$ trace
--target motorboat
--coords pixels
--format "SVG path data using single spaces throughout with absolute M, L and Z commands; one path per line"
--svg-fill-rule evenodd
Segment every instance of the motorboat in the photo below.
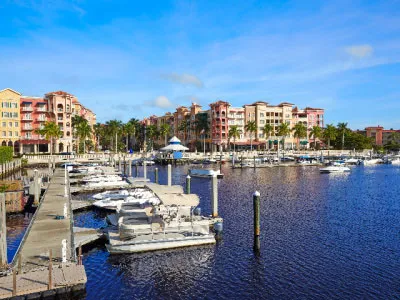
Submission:
M 332 165 L 322 168 L 320 168 L 320 173 L 338 173 L 349 172 L 350 170 L 350 168 L 343 165 Z
M 366 166 L 379 164 L 383 162 L 382 159 L 378 158 L 380 159 L 376 158 L 378 159 L 369 159 L 361 160 L 361 163 L 359 164 Z
M 97 201 L 93 203 L 93 205 L 99 208 L 101 208 L 111 210 L 117 210 L 118 206 L 124 203 L 129 203 L 137 205 L 142 207 L 143 206 L 148 205 L 146 204 L 156 205 L 160 203 L 159 199 L 157 197 L 145 198 L 139 199 L 132 196 L 129 196 L 124 199 L 114 199 L 108 198 L 100 200 Z
M 217 176 L 217 178 L 223 178 L 223 174 L 219 171 L 221 170 L 205 169 L 190 169 L 189 171 L 189 175 L 193 177 L 201 177 L 206 178 L 210 177 Z
M 125 198 L 130 195 L 128 190 L 120 190 L 118 191 L 107 191 L 93 195 L 92 198 L 97 200 L 101 200 L 107 198 L 116 199 Z
M 87 188 L 97 188 L 118 187 L 125 187 L 129 185 L 129 183 L 125 181 L 102 181 L 100 182 L 89 182 L 87 183 L 82 187 Z

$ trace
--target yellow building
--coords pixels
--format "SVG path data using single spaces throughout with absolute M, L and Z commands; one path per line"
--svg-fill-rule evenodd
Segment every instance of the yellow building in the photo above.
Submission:
M 14 148 L 14 152 L 18 154 L 20 145 L 19 141 L 21 129 L 20 118 L 20 100 L 21 94 L 9 88 L 7 88 L 0 91 L 0 103 L 1 101 L 0 110 L 0 140 L 2 146 L 10 146 Z

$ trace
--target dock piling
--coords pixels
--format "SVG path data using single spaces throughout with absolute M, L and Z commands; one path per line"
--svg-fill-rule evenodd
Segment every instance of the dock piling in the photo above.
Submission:
M 12 296 L 16 296 L 17 294 L 17 280 L 16 276 L 17 277 L 16 271 L 17 270 L 13 269 L 13 287 Z
M 132 177 L 132 161 L 130 160 L 128 160 L 128 177 Z
M 254 244 L 253 248 L 255 252 L 260 250 L 260 193 L 256 190 L 253 195 L 253 200 L 254 220 Z
M 186 194 L 190 194 L 191 192 L 191 178 L 189 174 L 188 174 L 186 178 Z
M 63 264 L 67 262 L 67 241 L 68 240 L 64 239 L 62 241 L 62 262 Z
M 212 177 L 212 187 L 211 191 L 212 205 L 212 217 L 218 217 L 218 183 L 217 176 L 214 174 Z
M 78 250 L 78 264 L 81 265 L 82 265 L 82 256 L 83 258 L 82 253 L 82 246 L 80 243 Z
M 7 257 L 7 249 L 6 230 L 6 221 L 5 200 L 5 193 L 0 193 L 0 267 L 6 266 L 8 262 Z
M 155 168 L 155 183 L 158 184 L 159 184 L 159 181 L 158 168 Z
M 38 205 L 39 204 L 40 192 L 40 187 L 39 180 L 38 171 L 36 168 L 34 171 L 34 205 Z
M 52 249 L 49 249 L 49 261 L 48 272 L 49 270 L 48 275 L 48 290 L 51 290 L 53 288 L 52 277 Z
M 167 180 L 168 186 L 171 186 L 172 184 L 172 176 L 171 172 L 172 174 L 171 164 L 168 164 L 168 169 Z
M 253 166 L 255 170 L 256 168 L 256 156 L 253 157 L 253 162 L 254 166 Z
M 144 179 L 147 179 L 147 164 L 145 159 L 143 162 L 144 177 L 143 175 Z
M 18 274 L 21 274 L 22 266 L 22 256 L 20 252 L 18 255 Z
M 120 157 L 118 160 L 118 171 L 121 172 L 122 172 L 121 161 Z

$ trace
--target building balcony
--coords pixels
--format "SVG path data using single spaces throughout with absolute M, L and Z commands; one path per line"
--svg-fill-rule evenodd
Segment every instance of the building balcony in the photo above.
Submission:
M 31 107 L 22 107 L 22 111 L 31 112 L 33 111 L 33 108 Z
M 36 118 L 36 121 L 39 122 L 46 122 L 47 119 L 45 118 Z
M 24 126 L 23 125 L 22 130 L 33 130 L 33 127 L 31 126 Z
M 58 113 L 62 113 L 63 111 L 63 109 L 62 108 L 58 108 L 57 111 Z
M 36 109 L 38 110 L 36 111 L 41 112 L 46 112 L 46 108 L 44 107 L 40 107 Z
M 32 117 L 22 116 L 22 120 L 25 121 L 33 121 L 33 118 Z

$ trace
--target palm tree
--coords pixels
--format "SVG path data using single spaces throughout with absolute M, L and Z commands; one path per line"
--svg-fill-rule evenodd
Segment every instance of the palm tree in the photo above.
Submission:
M 400 140 L 400 132 L 396 131 L 394 131 L 390 134 L 389 138 L 393 144 L 398 143 L 396 142 Z
M 273 130 L 273 126 L 268 123 L 264 125 L 262 129 L 264 135 L 266 139 L 268 144 L 268 149 L 269 147 L 269 139 Z
M 347 123 L 341 122 L 343 123 L 338 123 L 337 128 L 338 133 L 341 134 L 342 138 L 342 151 L 344 148 L 344 142 L 345 134 L 348 130 L 347 125 L 349 124 Z
M 310 131 L 310 136 L 312 136 L 314 140 L 314 149 L 316 149 L 316 142 L 317 138 L 321 138 L 323 133 L 323 131 L 321 127 L 317 126 L 313 126 L 311 130 Z
M 165 142 L 165 146 L 167 146 L 167 139 L 168 135 L 170 132 L 171 128 L 169 124 L 165 123 L 160 126 L 159 132 L 161 136 L 164 136 Z
M 61 137 L 62 136 L 62 132 L 59 126 L 54 122 L 46 122 L 43 128 L 35 130 L 35 132 L 41 135 L 45 136 L 46 140 L 49 140 L 50 142 L 50 155 L 52 155 L 53 151 L 53 139 L 57 139 Z
M 146 127 L 147 138 L 151 141 L 151 146 L 153 149 L 154 144 L 154 140 L 157 136 L 158 135 L 158 131 L 156 125 L 150 125 Z
M 118 152 L 118 134 L 120 131 L 122 126 L 122 122 L 119 120 L 114 119 L 114 120 L 107 121 L 106 124 L 108 133 L 111 135 L 111 141 L 113 141 L 113 137 L 115 136 L 115 147 L 114 151 L 117 152 Z
M 282 136 L 283 146 L 283 151 L 285 148 L 285 140 L 287 136 L 289 136 L 291 131 L 288 123 L 281 123 L 278 127 L 277 134 L 278 132 L 278 136 Z
M 96 149 L 98 149 L 100 145 L 100 139 L 103 137 L 104 133 L 104 128 L 102 124 L 98 123 L 93 126 L 93 129 L 96 141 Z
M 323 136 L 326 141 L 327 139 L 328 145 L 328 151 L 330 148 L 330 141 L 334 141 L 335 140 L 337 135 L 337 131 L 334 125 L 332 124 L 328 124 L 324 130 L 323 132 Z
M 81 124 L 87 122 L 85 123 L 89 122 L 83 117 L 79 115 L 74 115 L 71 120 L 72 121 L 73 135 L 75 139 L 76 137 L 76 153 L 79 153 L 79 149 L 80 141 L 79 136 L 77 133 L 77 129 L 80 125 Z
M 186 138 L 187 130 L 189 127 L 189 123 L 187 119 L 185 117 L 185 119 L 181 121 L 178 127 L 179 132 L 180 131 L 183 131 L 183 140 L 185 144 L 187 143 Z
M 307 137 L 307 130 L 306 126 L 302 123 L 298 123 L 293 127 L 292 131 L 294 132 L 294 137 L 297 138 L 297 149 L 299 149 L 300 141 L 301 138 Z
M 138 135 L 141 131 L 141 125 L 138 119 L 132 118 L 127 122 L 133 125 L 131 132 L 130 130 L 130 134 L 131 146 L 133 148 L 136 144 L 137 139 Z
M 88 122 L 86 121 L 87 122 L 82 122 L 78 125 L 76 130 L 77 132 L 77 136 L 83 139 L 83 152 L 86 153 L 86 142 L 87 138 L 91 138 L 92 136 L 92 129 Z M 79 148 L 79 145 L 78 146 Z
M 249 132 L 250 136 L 251 152 L 252 150 L 252 141 L 253 133 L 255 133 L 257 129 L 257 126 L 255 121 L 247 121 L 249 122 L 245 125 L 245 129 L 248 133 Z
M 239 130 L 238 125 L 232 125 L 229 130 L 228 133 L 229 138 L 233 138 L 234 142 L 234 152 L 235 154 L 235 150 L 236 138 L 239 138 L 240 136 L 241 130 Z

